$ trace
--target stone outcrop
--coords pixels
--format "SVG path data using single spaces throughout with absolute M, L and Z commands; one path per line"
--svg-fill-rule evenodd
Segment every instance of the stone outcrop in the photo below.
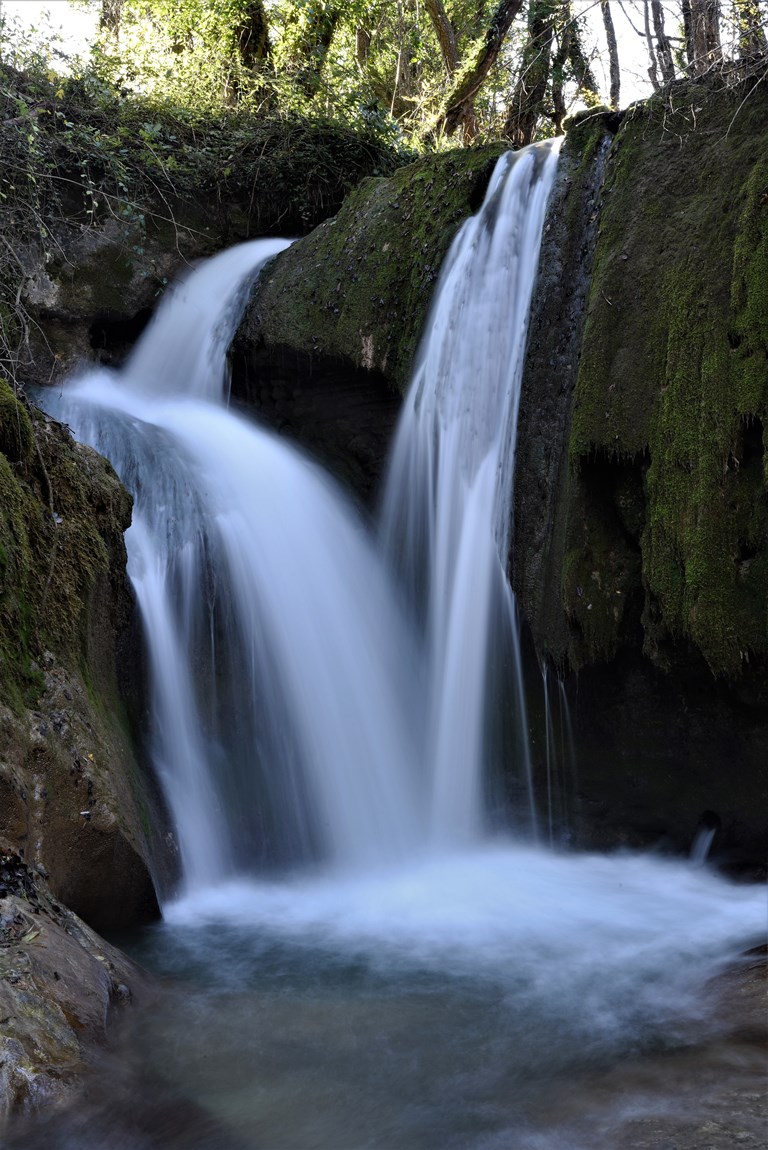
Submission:
M 402 393 L 407 386 L 412 364 L 444 256 L 462 220 L 479 208 L 502 145 L 449 153 L 403 167 L 389 177 L 364 180 L 346 200 L 338 215 L 292 246 L 269 266 L 261 278 L 241 330 L 241 342 L 254 349 L 266 348 L 275 357 L 285 348 L 309 357 L 309 364 L 329 357 L 343 361 L 349 367 L 376 374 Z
M 767 96 L 758 84 L 730 90 L 707 84 L 682 84 L 626 114 L 611 151 L 602 192 L 599 229 L 568 442 L 568 479 L 560 494 L 568 506 L 568 525 L 562 562 L 562 599 L 571 630 L 566 652 L 541 632 L 541 647 L 559 657 L 566 654 L 571 665 L 610 657 L 627 641 L 637 644 L 639 626 L 646 655 L 664 667 L 670 645 L 693 644 L 715 675 L 739 678 L 768 654 L 768 497 L 763 436 L 768 398 L 768 230 Z
M 387 177 L 366 179 L 346 200 L 339 214 L 293 245 L 268 266 L 258 284 L 233 349 L 232 394 L 258 412 L 260 420 L 301 444 L 369 504 L 375 499 L 399 409 L 444 256 L 462 221 L 479 207 L 501 148 L 500 144 L 473 150 L 449 153 L 416 162 Z
M 0 844 L 0 1095 L 0 1134 L 7 1119 L 30 1114 L 43 1107 L 66 1102 L 86 1068 L 92 1064 L 107 1042 L 107 1028 L 115 1014 L 136 999 L 148 1001 L 152 992 L 149 977 L 121 953 L 94 933 L 86 924 L 53 897 L 38 872 L 29 869 L 16 853 Z
M 568 443 L 574 392 L 577 381 L 587 299 L 589 295 L 603 181 L 619 116 L 586 114 L 573 121 L 561 153 L 542 238 L 538 276 L 531 310 L 527 351 L 520 404 L 515 486 L 515 545 L 511 559 L 512 578 L 538 651 L 568 650 L 569 624 L 561 603 L 562 562 L 568 519 L 568 506 L 562 495 L 568 481 Z
M 0 1018 L 0 1117 L 24 1113 L 68 1096 L 104 1035 L 113 1008 L 131 999 L 131 987 L 141 979 L 132 964 L 93 932 L 150 920 L 159 914 L 149 864 L 155 805 L 151 787 L 139 772 L 118 683 L 118 663 L 132 663 L 129 651 L 133 602 L 126 574 L 123 534 L 131 519 L 131 501 L 109 464 L 92 450 L 73 442 L 66 428 L 30 407 L 0 379 Z
M 582 279 L 570 272 L 553 295 L 549 259 L 542 259 L 539 302 L 534 312 L 520 427 L 514 582 L 540 658 L 551 660 L 566 675 L 580 760 L 571 827 L 578 840 L 595 846 L 656 844 L 685 851 L 702 817 L 717 818 L 716 851 L 722 860 L 758 873 L 768 844 L 762 814 L 768 799 L 768 698 L 765 688 L 768 647 L 768 458 L 763 437 L 768 399 L 768 334 L 764 294 L 768 276 L 768 131 L 768 96 L 748 83 L 731 91 L 714 82 L 678 85 L 624 115 L 586 220 L 562 247 L 566 260 L 581 236 L 597 229 L 596 242 L 585 249 L 590 279 L 578 359 L 562 362 L 573 328 L 569 300 Z
M 120 362 L 147 324 L 163 290 L 196 261 L 212 254 L 222 246 L 221 232 L 199 221 L 190 222 L 187 214 L 173 220 L 134 213 L 126 217 L 79 221 L 77 217 L 56 222 L 55 248 L 47 257 L 38 241 L 32 239 L 18 254 L 23 273 L 20 298 L 28 318 L 28 359 L 23 366 L 23 383 L 47 386 L 94 359 L 109 365 Z M 245 236 L 235 234 L 233 243 Z
M 6 60 L 0 61 L 0 152 L 7 175 L 0 200 L 0 224 L 6 244 L 0 275 L 0 363 L 5 374 L 24 384 L 55 382 L 82 359 L 118 360 L 141 331 L 165 286 L 195 260 L 243 240 L 263 235 L 303 235 L 339 210 L 345 196 L 367 175 L 390 173 L 410 156 L 373 125 L 345 126 L 337 121 L 261 109 L 258 115 L 228 107 L 207 114 L 137 97 L 125 100 L 125 93 L 89 73 L 65 78 L 41 66 L 19 71 Z

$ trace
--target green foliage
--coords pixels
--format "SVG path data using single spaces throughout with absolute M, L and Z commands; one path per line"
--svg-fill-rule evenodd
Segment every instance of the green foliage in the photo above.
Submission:
M 84 6 L 99 9 L 104 17 L 92 48 L 89 70 L 113 91 L 211 116 L 231 108 L 255 116 L 328 118 L 376 134 L 380 142 L 431 150 L 444 144 L 436 125 L 442 123 L 446 107 L 483 57 L 499 1 L 442 0 L 450 31 L 421 0 L 259 0 L 124 0 L 105 7 L 100 0 L 79 0 Z M 471 138 L 476 142 L 497 138 L 502 130 L 518 76 L 533 65 L 550 74 L 552 93 L 542 119 L 542 134 L 551 134 L 553 120 L 560 124 L 564 90 L 589 89 L 587 53 L 580 47 L 581 23 L 573 19 L 567 0 L 547 0 L 558 23 L 557 39 L 563 42 L 553 66 L 534 42 L 524 56 L 526 37 L 522 14 L 505 36 L 501 51 L 472 99 Z M 56 49 L 42 43 L 37 54 L 49 66 Z M 452 60 L 446 58 L 445 34 L 453 41 Z M 14 59 L 6 51 L 5 60 L 19 66 L 23 51 Z
M 334 212 L 363 175 L 390 173 L 407 156 L 389 146 L 376 126 L 354 127 L 326 117 L 268 112 L 257 115 L 240 107 L 221 107 L 215 114 L 153 97 L 126 97 L 98 72 L 86 67 L 65 78 L 53 74 L 39 57 L 31 57 L 22 71 L 0 63 L 0 243 L 5 253 L 0 265 L 0 371 L 16 380 L 28 359 L 29 322 L 20 288 L 28 274 L 30 251 L 36 264 L 54 265 L 58 257 L 57 235 L 62 227 L 78 224 L 84 227 L 113 218 L 141 245 L 141 232 L 150 227 L 169 227 L 184 210 L 199 218 L 201 208 L 239 214 L 246 234 L 304 231 Z
M 352 126 L 365 126 L 393 144 L 406 140 L 413 146 L 433 148 L 443 143 L 434 137 L 434 124 L 447 99 L 483 49 L 494 5 L 467 0 L 445 0 L 444 4 L 455 38 L 458 64 L 452 74 L 446 69 L 436 30 L 423 5 L 412 0 L 392 5 L 388 0 L 249 0 L 123 0 L 119 29 L 103 28 L 94 51 L 94 69 L 114 87 L 212 113 L 227 105 L 259 114 L 269 111 L 285 115 L 332 117 Z M 475 99 L 479 140 L 491 138 L 501 127 L 519 60 L 520 36 L 514 35 Z M 258 54 L 244 53 L 242 30 L 256 11 L 263 33 Z
M 257 52 L 253 58 L 243 51 L 243 32 L 253 5 L 250 0 L 191 0 L 125 0 L 121 8 L 119 34 L 108 28 L 103 29 L 95 47 L 93 65 L 95 72 L 113 87 L 160 98 L 171 104 L 193 106 L 200 112 L 218 111 L 224 106 L 242 103 L 256 109 L 265 101 L 271 104 L 273 93 L 262 77 Z

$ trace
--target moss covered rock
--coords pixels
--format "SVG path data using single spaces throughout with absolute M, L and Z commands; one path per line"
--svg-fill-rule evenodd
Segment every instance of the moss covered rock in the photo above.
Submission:
M 29 462 L 34 450 L 34 439 L 31 421 L 27 411 L 23 404 L 19 402 L 13 391 L 6 381 L 0 378 L 0 450 L 10 464 Z
M 345 201 L 339 214 L 279 256 L 263 274 L 240 334 L 241 343 L 295 351 L 317 358 L 337 357 L 358 368 L 377 372 L 402 392 L 405 388 L 443 259 L 462 220 L 479 208 L 502 145 L 438 155 L 399 169 L 392 176 L 365 180 Z
M 768 495 L 764 438 L 768 389 L 768 94 L 759 86 L 728 89 L 702 83 L 678 85 L 626 114 L 609 159 L 570 435 L 572 510 L 563 583 L 564 601 L 575 631 L 571 654 L 575 663 L 611 655 L 630 634 L 626 615 L 615 604 L 634 590 L 642 592 L 642 625 L 646 653 L 663 662 L 667 640 L 693 642 L 715 673 L 736 677 L 751 658 L 768 655 Z
M 132 613 L 132 600 L 125 572 L 124 531 L 130 522 L 131 501 L 109 464 L 92 450 L 74 443 L 64 427 L 23 404 L 5 384 L 0 385 L 0 448 L 0 495 L 0 830 L 30 863 L 44 867 L 55 893 L 96 926 L 103 928 L 152 917 L 157 908 L 149 872 L 146 806 L 116 684 L 117 645 Z

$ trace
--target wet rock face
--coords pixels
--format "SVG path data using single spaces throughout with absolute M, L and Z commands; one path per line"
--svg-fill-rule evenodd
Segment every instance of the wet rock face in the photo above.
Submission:
M 96 361 L 109 365 L 121 362 L 147 323 L 165 287 L 199 259 L 214 253 L 221 245 L 221 235 L 216 229 L 167 224 L 142 218 L 141 222 L 112 218 L 90 223 L 62 222 L 57 227 L 55 256 L 46 258 L 38 245 L 32 243 L 20 254 L 25 273 L 21 298 L 33 322 L 30 327 L 31 358 L 24 368 L 24 383 L 46 386 L 86 363 Z
M 673 665 L 676 651 L 692 643 L 717 677 L 749 677 L 749 661 L 768 652 L 766 581 L 768 493 L 764 432 L 768 394 L 768 343 L 763 315 L 768 268 L 764 192 L 768 175 L 765 159 L 767 98 L 759 85 L 727 89 L 714 81 L 679 84 L 626 112 L 608 151 L 590 191 L 553 201 L 552 231 L 561 237 L 552 260 L 545 235 L 539 298 L 533 310 L 525 395 L 521 405 L 515 582 L 541 654 L 574 668 L 611 659 L 624 648 L 640 648 L 659 668 Z M 563 355 L 573 344 L 574 322 L 578 332 L 577 357 Z
M 149 977 L 52 897 L 40 874 L 31 870 L 14 850 L 0 846 L 0 1101 L 0 1133 L 8 1120 L 67 1099 L 97 1050 L 105 1044 L 107 1027 L 113 1016 L 137 998 L 147 998 L 150 992 Z
M 124 530 L 130 522 L 131 502 L 109 464 L 90 449 L 74 444 L 65 428 L 23 404 L 0 380 L 0 796 L 0 830 L 30 865 L 41 865 L 49 876 L 52 890 L 100 928 L 147 920 L 158 913 L 148 867 L 152 801 L 139 776 L 118 690 L 117 657 L 133 616 L 133 601 L 125 570 Z
M 655 849 L 679 855 L 690 855 L 698 831 L 707 827 L 714 830 L 708 860 L 745 879 L 762 880 L 765 876 L 766 827 L 764 814 L 768 800 L 768 725 L 765 705 L 713 678 L 698 652 L 689 648 L 679 651 L 677 666 L 664 672 L 636 652 L 626 650 L 608 663 L 589 665 L 567 680 L 578 759 L 569 790 L 569 830 L 574 844 L 591 849 Z
M 39 866 L 48 877 L 52 893 L 100 931 L 155 919 L 159 910 L 147 863 L 147 839 L 140 821 L 148 819 L 149 798 L 142 795 L 142 786 L 132 787 L 129 771 L 134 772 L 131 746 L 125 734 L 94 707 L 79 678 L 58 664 L 48 651 L 43 675 L 43 689 L 34 704 L 17 713 L 0 704 L 0 736 L 3 748 L 0 764 L 0 833 L 17 845 L 30 865 Z
M 564 544 L 567 525 L 569 475 L 568 440 L 598 224 L 601 189 L 613 139 L 613 117 L 591 116 L 570 131 L 561 150 L 557 175 L 547 212 L 532 305 L 519 415 L 515 486 L 515 543 L 511 560 L 512 582 L 538 651 L 565 652 L 569 643 L 569 623 L 563 608 L 561 587 Z
M 586 295 L 578 262 L 554 286 L 544 241 L 539 301 L 534 305 L 524 398 L 521 404 L 514 581 L 540 657 L 551 660 L 566 674 L 579 760 L 572 833 L 581 845 L 688 849 L 702 811 L 714 811 L 720 820 L 712 857 L 747 874 L 760 874 L 768 844 L 762 812 L 768 799 L 768 698 L 765 690 L 768 602 L 764 572 L 768 534 L 768 475 L 764 438 L 768 385 L 768 344 L 762 310 L 768 271 L 764 210 L 765 162 L 766 95 L 759 88 L 730 91 L 706 84 L 680 85 L 625 114 L 575 235 L 568 222 L 553 268 L 558 270 L 590 232 Z M 580 293 L 578 357 L 564 360 L 573 332 L 572 300 Z M 567 198 L 563 215 L 551 221 L 556 233 L 569 213 Z
M 563 564 L 563 602 L 571 624 L 568 657 L 572 665 L 604 659 L 638 638 L 615 603 L 636 591 L 640 598 L 640 640 L 648 657 L 663 667 L 668 660 L 667 647 L 691 641 L 715 675 L 735 680 L 749 673 L 749 661 L 767 655 L 768 488 L 764 434 L 768 412 L 768 332 L 765 319 L 768 248 L 766 217 L 768 97 L 761 85 L 726 89 L 714 83 L 679 84 L 626 114 L 607 161 L 594 265 L 569 434 L 569 519 Z M 631 470 L 631 484 L 622 484 L 615 465 Z
M 259 422 L 302 447 L 369 508 L 373 507 L 381 487 L 384 465 L 394 433 L 401 399 L 380 373 L 353 367 L 347 360 L 326 358 L 320 360 L 286 347 L 257 347 L 238 341 L 232 361 L 232 395 L 248 411 L 257 413 Z

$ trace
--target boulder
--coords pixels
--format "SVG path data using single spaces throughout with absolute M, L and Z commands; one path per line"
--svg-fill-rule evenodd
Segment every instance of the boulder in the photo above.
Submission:
M 152 993 L 150 977 L 115 948 L 96 935 L 86 924 L 53 897 L 39 873 L 29 868 L 11 848 L 0 846 L 0 1133 L 9 1120 L 70 1099 L 81 1076 L 107 1044 L 107 1029 L 113 1017 L 136 1000 L 148 1001 Z

